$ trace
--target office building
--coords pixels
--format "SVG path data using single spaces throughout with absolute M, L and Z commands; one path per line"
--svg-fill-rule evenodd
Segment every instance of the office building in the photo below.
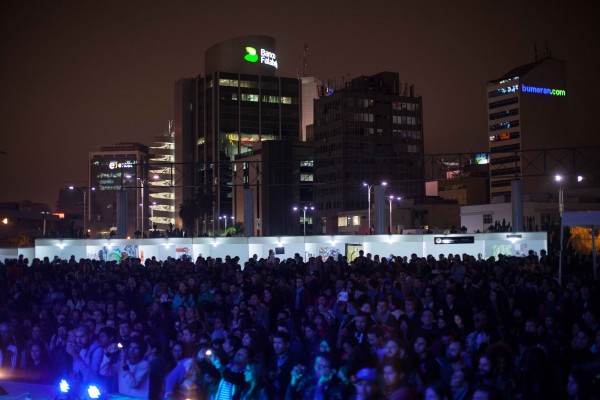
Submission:
M 545 172 L 544 160 L 526 160 L 527 152 L 533 150 L 559 148 L 566 148 L 571 146 L 569 133 L 567 129 L 567 108 L 566 67 L 563 61 L 547 56 L 536 61 L 513 69 L 507 73 L 487 83 L 487 108 L 490 162 L 490 202 L 503 202 L 511 200 L 511 182 L 516 179 L 521 179 L 523 194 L 547 191 L 556 188 L 550 184 L 551 176 L 539 176 L 541 171 Z
M 252 153 L 238 156 L 233 168 L 234 204 L 235 204 L 234 215 L 236 221 L 248 221 L 245 213 L 252 210 L 252 223 L 244 227 L 248 236 L 269 236 L 302 235 L 306 226 L 306 235 L 313 235 L 313 210 L 307 211 L 306 222 L 304 218 L 303 207 L 310 209 L 313 203 L 313 144 L 296 140 L 260 141 L 254 148 Z M 254 206 L 247 208 L 247 200 Z M 251 200 L 243 196 L 251 195 Z M 249 188 L 251 194 L 246 193 Z
M 367 233 L 369 228 L 366 215 L 369 204 L 367 190 L 362 183 L 379 184 L 382 180 L 387 182 L 386 195 L 391 194 L 405 198 L 418 198 L 424 195 L 424 176 L 423 163 L 424 147 L 421 97 L 415 95 L 413 86 L 402 84 L 398 73 L 384 72 L 371 76 L 363 76 L 353 79 L 342 88 L 336 90 L 328 96 L 324 96 L 314 101 L 314 143 L 315 153 L 314 168 L 315 194 L 319 233 L 336 234 L 339 226 L 358 225 L 360 233 Z
M 106 236 L 118 228 L 118 221 L 123 224 L 121 228 L 125 232 L 117 232 L 118 237 L 134 236 L 138 232 L 147 232 L 151 226 L 148 204 L 148 177 L 149 147 L 139 143 L 120 143 L 113 145 L 102 146 L 97 150 L 89 153 L 89 187 L 94 190 L 87 190 L 88 218 L 91 237 Z
M 176 206 L 200 193 L 211 192 L 214 199 L 213 211 L 204 217 L 205 224 L 221 215 L 232 215 L 237 206 L 233 201 L 233 162 L 238 156 L 251 154 L 258 143 L 271 140 L 298 139 L 300 135 L 300 83 L 298 79 L 277 76 L 279 64 L 275 39 L 267 36 L 246 36 L 228 40 L 214 45 L 206 51 L 204 75 L 175 82 L 175 133 L 177 161 L 184 164 L 176 179 L 180 188 L 176 190 Z

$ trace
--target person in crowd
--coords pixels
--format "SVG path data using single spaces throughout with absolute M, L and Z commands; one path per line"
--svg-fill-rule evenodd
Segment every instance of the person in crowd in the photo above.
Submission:
M 245 369 L 253 355 L 250 349 L 243 347 L 237 351 L 229 364 L 225 365 L 223 364 L 222 360 L 214 356 L 211 357 L 211 361 L 214 366 L 221 373 L 221 378 L 218 384 L 214 397 L 215 400 L 230 400 L 237 399 L 240 395 L 245 385 Z
M 81 325 L 74 329 L 74 341 L 66 343 L 66 351 L 73 361 L 72 372 L 84 383 L 89 383 L 99 375 L 100 367 L 103 357 L 103 349 L 98 342 L 94 340 L 93 335 L 89 328 L 85 325 Z
M 361 368 L 356 374 L 353 384 L 355 392 L 350 396 L 350 400 L 383 400 L 383 396 L 377 381 L 377 372 L 375 368 Z
M 263 371 L 263 365 L 258 362 L 248 362 L 244 371 L 244 376 L 245 384 L 240 397 L 241 400 L 266 400 L 269 398 L 266 389 Z
M 114 344 L 104 356 L 101 365 L 101 373 L 105 376 L 111 376 L 116 380 L 119 394 L 139 398 L 149 398 L 150 378 L 150 363 L 144 359 L 145 354 L 147 350 L 147 346 L 143 338 L 136 337 L 132 337 L 127 348 L 123 348 L 120 352 L 118 349 L 118 344 Z
M 285 394 L 291 379 L 291 371 L 298 363 L 299 357 L 290 350 L 290 336 L 285 332 L 277 331 L 272 337 L 273 356 L 269 360 L 267 372 L 268 388 L 269 397 L 275 400 L 281 400 L 285 398 Z
M 381 367 L 381 375 L 383 383 L 383 392 L 386 400 L 415 400 L 419 398 L 419 392 L 415 388 L 411 388 L 407 383 L 406 379 L 407 375 L 407 371 L 399 360 L 386 360 Z
M 307 400 L 311 399 L 316 400 L 341 400 L 348 396 L 346 386 L 337 378 L 335 360 L 331 353 L 318 353 L 313 363 L 312 373 L 305 374 L 305 367 L 302 365 L 296 365 L 291 372 L 291 380 L 285 395 L 285 400 Z
M 37 339 L 32 342 L 28 348 L 28 353 L 22 369 L 23 373 L 22 375 L 23 379 L 22 380 L 38 384 L 52 384 L 52 367 L 46 345 L 42 340 Z

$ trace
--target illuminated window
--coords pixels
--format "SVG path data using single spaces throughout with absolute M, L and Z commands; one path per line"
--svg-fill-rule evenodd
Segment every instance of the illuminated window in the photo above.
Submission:
M 314 177 L 313 174 L 301 174 L 301 181 L 306 182 L 310 182 L 314 181 Z
M 219 86 L 236 87 L 238 87 L 238 80 L 230 79 L 219 79 Z
M 514 128 L 519 126 L 519 120 L 514 120 L 510 121 L 502 122 L 496 124 L 490 125 L 489 128 L 492 132 L 497 130 Z
M 262 98 L 262 102 L 265 103 L 279 103 L 279 96 L 267 95 L 263 95 Z
M 240 82 L 240 87 L 245 88 L 258 88 L 258 82 L 254 81 L 242 80 Z
M 241 96 L 241 100 L 243 101 L 258 102 L 259 100 L 259 95 L 255 94 L 246 94 L 242 93 Z
M 338 226 L 340 227 L 353 226 L 360 226 L 360 216 L 344 216 L 342 217 L 338 217 Z

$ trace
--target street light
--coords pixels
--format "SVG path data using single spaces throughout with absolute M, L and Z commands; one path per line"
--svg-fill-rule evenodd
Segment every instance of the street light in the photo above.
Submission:
M 83 236 L 85 239 L 86 235 L 86 208 L 87 192 L 90 188 L 86 187 L 81 188 L 81 189 L 83 193 Z M 75 188 L 72 184 L 70 187 L 69 185 L 69 190 L 75 190 Z M 95 191 L 95 187 L 91 187 L 91 192 L 92 191 Z
M 224 221 L 224 231 L 228 230 L 227 229 L 227 222 L 228 216 L 226 215 L 222 215 L 224 216 L 219 216 L 219 220 L 223 219 Z M 229 217 L 233 220 L 234 218 L 234 216 Z
M 368 230 L 370 235 L 371 229 L 371 189 L 376 185 L 374 184 L 370 185 L 366 182 L 363 182 L 363 186 L 368 188 Z M 380 185 L 387 186 L 387 182 L 384 181 L 380 183 L 382 184 Z
M 156 206 L 157 202 L 153 201 L 152 203 L 152 207 L 150 207 L 151 213 L 151 217 L 150 219 L 151 223 L 154 223 L 153 218 L 154 218 L 153 214 L 155 206 Z
M 309 210 L 314 211 L 314 206 L 305 206 L 301 209 L 303 213 L 303 236 L 306 236 L 306 212 Z M 293 208 L 294 211 L 298 211 L 299 208 L 297 207 L 293 207 Z
M 392 195 L 389 196 L 385 199 L 388 200 L 389 204 L 389 233 L 391 234 L 393 233 L 392 224 L 392 206 L 393 200 L 401 200 L 401 198 L 400 196 L 396 197 Z
M 560 224 L 560 240 L 559 263 L 559 284 L 563 283 L 562 282 L 562 269 L 563 247 L 563 231 L 562 220 L 564 208 L 564 184 L 563 182 L 565 178 L 559 174 L 555 174 L 555 180 L 558 184 L 558 192 Z M 579 183 L 583 181 L 584 177 L 581 175 L 577 175 L 577 182 Z

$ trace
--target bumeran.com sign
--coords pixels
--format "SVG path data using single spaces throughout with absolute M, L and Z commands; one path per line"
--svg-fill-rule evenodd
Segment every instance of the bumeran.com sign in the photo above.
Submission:
M 527 93 L 541 94 L 545 95 L 562 96 L 566 96 L 566 91 L 562 89 L 557 89 L 543 88 L 525 85 L 522 84 L 521 87 L 522 92 Z
M 278 69 L 278 62 L 275 53 L 269 51 L 264 49 L 260 49 L 260 55 L 256 48 L 247 46 L 246 48 L 245 46 L 246 54 L 243 58 L 248 62 L 255 63 L 260 60 L 260 64 L 265 64 L 273 67 Z

